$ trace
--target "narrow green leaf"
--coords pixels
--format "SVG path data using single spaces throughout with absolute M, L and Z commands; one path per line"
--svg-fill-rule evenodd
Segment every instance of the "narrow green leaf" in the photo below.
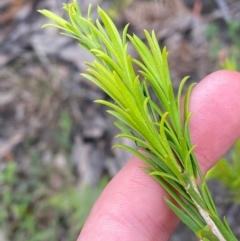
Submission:
M 133 129 L 138 132 L 139 132 L 139 128 L 131 118 L 130 116 L 125 113 L 124 114 L 122 113 L 120 114 L 119 112 L 115 111 L 108 110 L 107 112 L 112 115 L 116 117 L 119 120 L 126 124 Z
M 225 217 L 223 218 L 223 222 L 225 226 L 228 230 L 231 235 L 234 236 L 234 235 L 229 225 L 228 224 L 228 223 Z
M 220 220 L 214 216 L 211 216 L 211 218 L 214 222 L 218 228 L 219 230 L 225 238 L 228 241 L 237 241 L 236 236 L 235 238 L 233 234 L 232 236 L 232 232 L 229 232 L 227 228 L 226 230 L 226 226 L 220 221 L 222 220 Z
M 91 52 L 103 62 L 107 64 L 107 65 L 111 71 L 115 70 L 122 79 L 124 76 L 124 75 L 123 71 L 115 61 L 108 55 L 101 50 L 97 49 L 92 49 Z
M 158 79 L 159 78 L 158 74 L 154 68 L 154 60 L 149 50 L 142 40 L 138 37 L 135 35 L 132 37 L 128 35 L 128 39 L 129 38 L 131 42 L 134 46 L 142 60 L 144 64 L 147 68 L 150 73 L 154 76 L 154 79 Z M 165 86 L 161 86 L 162 88 Z
M 115 137 L 118 138 L 127 138 L 133 141 L 139 143 L 137 144 L 141 146 L 137 146 L 140 147 L 144 149 L 147 149 L 151 151 L 152 147 L 141 139 L 132 135 L 133 134 L 119 134 Z
M 164 198 L 166 203 L 167 203 L 167 204 L 172 210 L 181 220 L 184 223 L 195 233 L 197 233 L 201 227 L 200 227 L 190 218 L 176 206 L 168 199 L 166 198 Z
M 167 85 L 166 80 L 164 77 L 164 74 L 162 66 L 162 58 L 158 43 L 157 45 L 155 44 L 157 40 L 156 41 L 156 37 L 154 31 L 152 31 L 152 36 L 150 36 L 149 32 L 145 30 L 144 31 L 145 35 L 147 39 L 149 45 L 151 49 L 151 53 L 152 53 L 155 66 L 155 69 L 158 73 L 160 79 L 162 83 L 160 84 L 164 85 L 162 86 Z M 154 37 L 155 38 L 155 42 L 154 43 L 154 39 L 153 41 Z
M 108 35 L 109 35 L 115 50 L 117 54 L 117 56 L 121 59 L 120 63 L 123 59 L 123 46 L 121 38 L 117 29 L 114 23 L 113 22 L 105 12 L 99 7 L 98 8 L 98 12 L 106 28 L 107 33 L 108 31 Z
M 69 25 L 68 21 L 67 21 L 60 17 L 56 14 L 48 10 L 44 9 L 42 10 L 38 10 L 38 12 L 42 14 L 56 23 L 65 29 L 66 25 Z
M 135 156 L 138 157 L 146 163 L 149 167 L 150 168 L 155 169 L 156 167 L 156 165 L 144 155 L 140 152 L 133 148 L 125 145 L 119 144 L 115 145 L 114 144 L 113 148 L 121 148 L 125 150 L 126 150 L 131 153 Z
M 128 47 L 127 43 L 124 47 L 124 52 L 122 61 L 124 61 L 121 64 L 121 68 L 123 69 L 125 74 L 124 78 L 123 78 L 125 83 L 126 83 L 132 91 L 133 88 L 133 84 L 136 78 L 138 78 L 135 73 L 133 68 L 132 61 L 131 57 L 128 54 Z
M 180 107 L 181 103 L 181 100 L 183 88 L 186 82 L 189 78 L 189 76 L 185 76 L 187 77 L 184 77 L 181 81 L 179 86 L 177 100 L 178 106 L 179 116 L 181 116 L 181 105 Z
M 126 125 L 119 121 L 115 121 L 114 124 L 115 126 L 119 128 L 122 132 L 123 134 L 132 135 L 131 131 L 130 131 L 129 127 L 126 126 Z
M 96 34 L 98 35 L 99 39 L 101 39 L 101 40 L 109 51 L 110 51 L 111 54 L 114 55 L 114 56 L 118 62 L 121 62 L 118 55 L 117 54 L 117 53 L 111 43 L 110 39 L 106 37 L 106 34 L 104 34 L 95 27 L 92 23 L 87 20 L 83 18 L 82 17 L 82 21 L 86 23 L 84 24 L 88 24 L 87 25 L 91 30 L 92 31 Z
M 92 4 L 89 4 L 88 11 L 87 15 L 88 19 L 92 19 L 91 18 Z M 77 0 L 75 0 L 75 1 L 76 1 Z
M 168 111 L 170 112 L 170 116 L 173 127 L 178 136 L 182 136 L 183 134 L 181 119 L 181 118 L 178 111 L 177 106 L 175 99 L 173 90 L 172 85 L 169 84 L 168 87 Z
M 188 117 L 189 111 L 189 109 L 190 95 L 193 88 L 196 84 L 197 83 L 194 83 L 190 85 L 186 94 L 184 104 L 184 119 L 185 121 Z
M 195 171 L 194 172 L 195 167 L 194 162 L 193 164 L 191 157 L 190 159 L 191 155 L 191 154 L 196 147 L 196 145 L 194 146 L 192 146 L 185 157 L 184 162 L 185 169 L 189 176 L 192 177 L 196 175 L 194 175 Z
M 219 217 L 214 203 L 209 190 L 207 186 L 206 182 L 204 182 L 201 184 L 201 188 L 203 199 L 204 199 L 206 204 L 212 215 L 216 215 L 214 216 Z
M 77 1 L 78 0 L 73 0 L 73 3 L 78 16 L 81 17 L 82 17 L 82 15 L 80 7 Z M 90 3 L 89 7 L 90 9 L 92 5 Z
M 122 40 L 123 46 L 125 46 L 127 42 L 127 32 L 130 24 L 127 24 L 124 28 L 122 36 Z
M 160 133 L 161 139 L 163 143 L 163 145 L 169 157 L 168 159 L 169 161 L 169 166 L 170 168 L 176 176 L 177 177 L 181 180 L 181 169 L 177 162 L 176 161 L 171 149 L 167 140 L 165 133 L 165 129 L 164 127 L 165 121 L 169 113 L 167 112 L 162 116 L 160 124 Z
M 163 172 L 157 171 L 152 171 L 150 174 L 150 176 L 159 176 L 170 179 L 180 184 L 181 185 L 183 184 L 176 178 L 175 177 Z
M 155 111 L 154 107 L 154 103 L 151 99 L 147 85 L 146 81 L 143 81 L 142 86 L 142 91 L 144 91 L 146 96 L 148 97 L 149 101 L 149 105 L 151 110 L 151 114 L 155 122 L 159 122 L 158 121 Z

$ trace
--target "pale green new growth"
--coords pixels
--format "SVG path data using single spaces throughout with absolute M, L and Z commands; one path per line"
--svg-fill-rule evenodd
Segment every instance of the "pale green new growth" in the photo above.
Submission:
M 221 221 L 219 217 L 203 176 L 193 152 L 194 148 L 191 144 L 189 129 L 189 122 L 191 114 L 188 110 L 190 95 L 193 85 L 189 86 L 185 99 L 183 124 L 180 115 L 180 101 L 182 90 L 187 78 L 183 79 L 179 88 L 177 102 L 175 98 L 168 67 L 166 47 L 161 52 L 154 32 L 144 31 L 147 41 L 147 45 L 136 35 L 131 36 L 127 34 L 128 24 L 121 35 L 110 18 L 102 9 L 98 8 L 100 19 L 95 22 L 91 19 L 91 6 L 89 10 L 87 19 L 83 17 L 78 4 L 76 0 L 70 4 L 64 4 L 64 9 L 69 13 L 70 23 L 46 9 L 38 11 L 56 23 L 54 24 L 47 24 L 43 27 L 56 27 L 63 30 L 63 34 L 76 39 L 80 45 L 92 53 L 95 57 L 95 61 L 85 64 L 88 66 L 87 73 L 82 75 L 97 85 L 112 98 L 113 102 L 98 99 L 96 102 L 110 107 L 109 113 L 119 119 L 115 124 L 122 132 L 117 138 L 129 138 L 135 142 L 139 150 L 123 145 L 115 145 L 131 152 L 148 164 L 147 172 L 165 188 L 174 199 L 178 206 L 166 198 L 166 203 L 192 230 L 201 240 L 217 241 L 236 241 L 226 221 Z M 140 60 L 132 58 L 128 52 L 129 40 L 139 55 Z M 138 66 L 139 71 L 136 73 L 134 65 Z M 196 183 L 199 177 L 202 184 Z M 152 91 L 157 100 L 153 100 Z

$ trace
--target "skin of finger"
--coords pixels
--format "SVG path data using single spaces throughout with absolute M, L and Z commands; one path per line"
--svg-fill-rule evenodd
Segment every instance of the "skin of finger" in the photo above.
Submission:
M 95 204 L 79 236 L 78 241 L 106 240 L 109 241 L 122 240 L 126 241 L 130 240 L 147 241 L 167 241 L 178 222 L 178 220 L 165 204 L 163 197 L 167 195 L 163 189 L 150 177 L 140 168 L 145 165 L 134 156 L 117 175 L 112 180 L 105 189 Z M 204 173 L 209 168 L 227 151 L 240 135 L 240 74 L 236 72 L 224 71 L 218 71 L 208 76 L 199 83 L 193 90 L 190 102 L 190 109 L 193 113 L 190 123 L 191 137 L 192 143 L 197 145 L 195 154 Z
M 192 144 L 197 146 L 195 153 L 203 172 L 205 172 L 222 156 L 223 156 L 232 145 L 240 136 L 240 73 L 221 70 L 210 75 L 198 84 L 192 93 L 190 105 L 190 109 L 193 113 L 190 124 L 191 136 Z

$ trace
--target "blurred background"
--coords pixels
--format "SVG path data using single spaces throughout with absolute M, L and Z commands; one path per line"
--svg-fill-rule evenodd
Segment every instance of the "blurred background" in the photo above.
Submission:
M 114 118 L 107 115 L 105 107 L 93 103 L 94 100 L 108 98 L 96 86 L 82 78 L 79 73 L 85 70 L 84 62 L 93 58 L 72 40 L 59 34 L 56 29 L 41 29 L 42 25 L 48 21 L 35 10 L 45 8 L 63 16 L 62 4 L 65 0 L 0 0 L 0 7 L 0 241 L 50 241 L 71 241 L 75 240 L 95 200 L 108 182 L 128 160 L 131 155 L 121 150 L 110 147 L 117 142 L 113 137 L 119 132 L 113 125 Z M 168 46 L 169 62 L 174 87 L 177 88 L 182 78 L 187 75 L 191 76 L 190 82 L 198 82 L 206 75 L 218 69 L 224 68 L 240 70 L 240 0 L 115 0 L 78 0 L 85 14 L 89 3 L 93 4 L 93 17 L 97 16 L 95 9 L 99 4 L 114 19 L 119 29 L 123 28 L 125 24 L 130 23 L 129 32 L 143 37 L 142 29 L 155 30 L 160 46 Z M 240 240 L 240 224 L 239 205 L 232 200 L 227 189 L 214 180 L 210 182 L 220 215 L 225 215 L 237 236 Z M 192 241 L 196 240 L 188 229 L 180 225 L 170 241 Z M 137 55 L 131 50 L 133 56 Z

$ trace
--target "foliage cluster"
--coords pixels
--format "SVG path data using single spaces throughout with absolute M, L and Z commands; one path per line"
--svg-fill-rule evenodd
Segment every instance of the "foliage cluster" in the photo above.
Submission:
M 64 10 L 68 11 L 70 22 L 47 10 L 38 11 L 56 23 L 48 24 L 44 27 L 58 27 L 63 34 L 77 40 L 81 46 L 91 52 L 95 58 L 93 62 L 85 64 L 88 66 L 87 73 L 82 75 L 98 86 L 111 97 L 113 101 L 99 100 L 95 102 L 106 105 L 111 109 L 107 112 L 119 119 L 115 123 L 122 133 L 116 137 L 123 138 L 128 138 L 136 143 L 139 149 L 143 149 L 145 153 L 124 145 L 116 145 L 131 152 L 148 164 L 147 172 L 165 188 L 175 201 L 173 202 L 166 198 L 166 202 L 169 206 L 179 217 L 202 241 L 217 241 L 236 240 L 225 219 L 222 221 L 219 217 L 203 176 L 193 151 L 195 147 L 191 145 L 189 129 L 189 122 L 191 115 L 188 109 L 190 95 L 193 85 L 189 86 L 184 103 L 183 120 L 181 116 L 180 101 L 182 90 L 187 78 L 183 79 L 180 85 L 176 101 L 173 90 L 167 60 L 167 48 L 160 49 L 154 32 L 144 31 L 147 44 L 135 35 L 131 36 L 127 34 L 128 24 L 121 35 L 109 16 L 101 8 L 97 9 L 101 20 L 92 21 L 90 6 L 87 18 L 83 17 L 77 1 L 69 4 L 64 4 Z M 128 41 L 133 45 L 141 60 L 133 58 L 128 52 Z M 139 66 L 140 71 L 136 74 L 134 66 Z M 153 90 L 155 98 L 150 94 L 149 89 Z M 201 184 L 196 181 L 200 178 Z

